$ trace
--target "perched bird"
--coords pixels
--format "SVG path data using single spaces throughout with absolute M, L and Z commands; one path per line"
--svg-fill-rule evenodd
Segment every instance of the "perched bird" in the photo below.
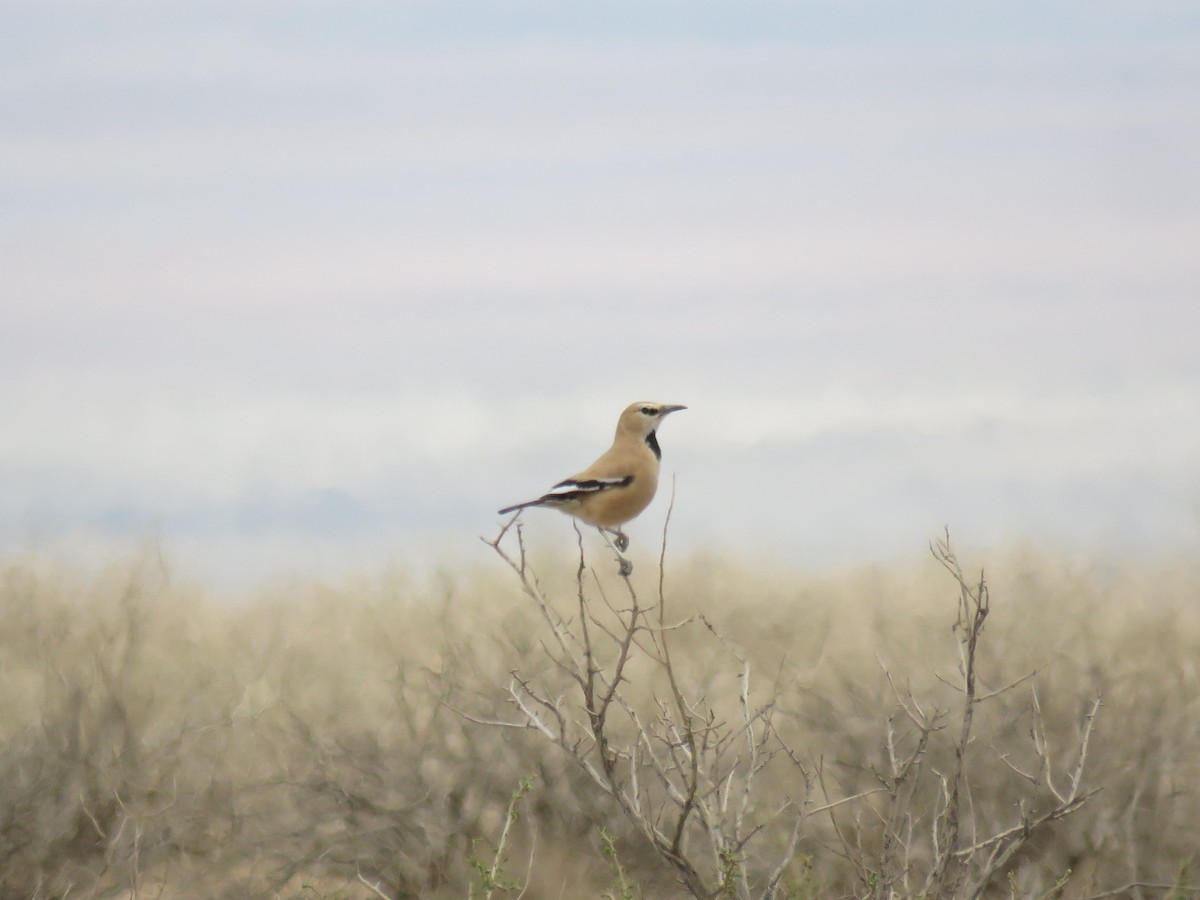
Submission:
M 597 528 L 616 553 L 620 562 L 621 574 L 629 575 L 633 565 L 621 555 L 628 546 L 628 539 L 619 527 L 637 516 L 650 504 L 657 490 L 661 451 L 656 435 L 657 429 L 666 416 L 687 407 L 653 402 L 637 402 L 627 407 L 619 417 L 613 445 L 587 469 L 558 483 L 539 498 L 499 510 L 500 516 L 531 507 L 547 507 L 557 509 Z M 609 539 L 609 533 L 616 538 L 615 547 Z

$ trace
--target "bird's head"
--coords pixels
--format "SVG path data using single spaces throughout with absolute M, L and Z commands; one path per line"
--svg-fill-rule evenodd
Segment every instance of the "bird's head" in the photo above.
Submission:
M 654 434 L 665 417 L 673 412 L 686 409 L 684 405 L 658 403 L 649 401 L 635 402 L 625 409 L 618 422 L 617 435 L 625 434 L 644 440 Z

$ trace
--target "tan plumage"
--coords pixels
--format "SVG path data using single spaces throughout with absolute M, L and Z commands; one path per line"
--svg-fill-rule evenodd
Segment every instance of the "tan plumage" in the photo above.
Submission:
M 544 506 L 560 510 L 617 537 L 618 555 L 629 543 L 619 528 L 641 513 L 654 498 L 657 488 L 661 452 L 656 437 L 657 429 L 667 415 L 687 407 L 653 402 L 640 402 L 629 405 L 621 414 L 612 446 L 590 466 L 577 474 L 560 482 L 539 498 L 502 509 L 498 513 L 503 515 L 529 507 Z M 631 567 L 622 559 L 622 571 L 627 574 Z

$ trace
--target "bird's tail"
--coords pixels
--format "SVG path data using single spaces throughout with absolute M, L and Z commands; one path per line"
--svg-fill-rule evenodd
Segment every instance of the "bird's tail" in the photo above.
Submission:
M 499 510 L 497 515 L 504 515 L 527 508 L 543 505 L 545 498 L 538 499 L 529 501 L 510 506 Z

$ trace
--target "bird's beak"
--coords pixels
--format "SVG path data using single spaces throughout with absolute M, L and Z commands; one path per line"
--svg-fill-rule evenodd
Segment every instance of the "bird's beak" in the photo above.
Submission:
M 687 409 L 687 407 L 683 405 L 665 405 L 662 409 L 661 416 L 664 416 L 673 412 Z

